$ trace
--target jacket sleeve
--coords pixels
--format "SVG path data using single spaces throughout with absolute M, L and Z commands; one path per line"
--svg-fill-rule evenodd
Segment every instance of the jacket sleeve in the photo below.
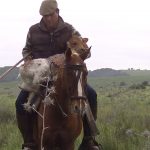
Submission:
M 72 26 L 71 25 L 72 34 L 74 35 L 81 36 L 81 34 Z
M 23 48 L 22 53 L 23 57 L 24 57 L 30 53 L 31 53 L 31 48 L 32 50 L 31 46 L 32 48 L 31 39 L 31 34 L 30 29 L 27 35 L 25 47 Z M 28 55 L 31 56 L 33 55 Z

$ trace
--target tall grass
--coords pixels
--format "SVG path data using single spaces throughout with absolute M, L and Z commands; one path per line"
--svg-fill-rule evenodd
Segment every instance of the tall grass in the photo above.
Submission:
M 140 83 L 146 80 L 149 81 L 149 77 L 143 77 L 117 77 L 111 78 L 90 78 L 89 83 L 96 89 L 98 96 L 98 114 L 97 125 L 100 131 L 100 135 L 96 137 L 97 141 L 103 145 L 103 150 L 150 150 L 150 87 L 148 86 L 144 89 L 136 89 L 128 88 L 133 84 Z M 18 130 L 15 117 L 15 100 L 18 93 L 18 89 L 17 88 L 16 83 L 4 83 L 0 85 L 0 150 L 21 150 L 22 139 Z M 83 134 L 78 139 L 76 143 L 76 150 L 81 142 Z M 125 82 L 124 86 L 120 86 L 120 82 Z
M 20 133 L 18 131 L 16 123 L 15 112 L 15 96 L 5 95 L 7 94 L 3 95 L 1 93 L 0 100 L 0 150 L 20 150 L 21 148 L 21 143 L 22 141 L 20 137 Z
M 114 78 L 100 79 L 89 79 L 90 83 L 94 86 L 98 94 L 99 109 L 97 123 L 100 130 L 99 142 L 103 145 L 104 150 L 150 150 L 150 87 L 148 86 L 143 89 L 131 89 L 129 88 L 131 84 L 140 83 L 146 79 L 144 77 L 142 81 L 142 77 L 136 78 L 122 78 L 118 79 Z M 120 82 L 126 82 L 125 87 L 120 87 Z

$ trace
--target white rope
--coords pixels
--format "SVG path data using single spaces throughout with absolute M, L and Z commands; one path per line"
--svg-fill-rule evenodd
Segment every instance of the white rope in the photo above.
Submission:
M 44 148 L 43 145 L 44 131 L 48 128 L 50 127 L 45 127 L 45 114 L 46 108 L 46 104 L 44 103 L 43 117 L 43 125 L 41 139 L 41 150 L 45 149 Z M 49 77 L 47 80 L 46 88 L 45 97 L 49 94 L 47 94 L 48 92 L 48 87 Z
M 32 105 L 31 109 L 32 108 L 43 120 L 43 116 L 35 109 L 35 105 Z

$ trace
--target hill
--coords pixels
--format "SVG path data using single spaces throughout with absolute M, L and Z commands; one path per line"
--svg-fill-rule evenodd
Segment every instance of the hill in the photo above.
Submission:
M 116 70 L 109 68 L 101 68 L 103 69 L 98 69 L 93 71 L 89 71 L 88 75 L 90 76 L 88 77 L 107 77 L 122 76 L 128 76 L 129 74 L 120 70 Z
M 18 67 L 15 67 L 14 69 L 3 78 L 0 80 L 0 82 L 5 82 L 16 81 L 17 79 L 19 70 Z M 9 69 L 12 67 L 10 66 L 6 66 L 4 67 L 0 67 L 0 75 L 1 75 Z
M 150 70 L 145 70 L 135 69 L 137 70 L 133 69 L 130 69 L 126 70 L 120 70 L 120 71 L 132 76 L 148 76 L 149 75 L 150 77 Z
M 109 68 L 100 68 L 102 69 L 98 69 L 91 71 L 90 69 L 88 72 L 88 76 L 91 77 L 110 77 L 125 76 L 145 76 L 150 75 L 150 70 L 139 70 L 141 69 L 136 70 L 132 69 L 124 70 L 116 70 Z M 13 70 L 2 79 L 1 78 L 0 82 L 6 82 L 17 81 L 18 76 L 19 72 L 19 68 L 17 67 L 16 66 Z M 7 66 L 3 67 L 0 67 L 0 75 L 1 75 L 8 70 L 11 66 Z

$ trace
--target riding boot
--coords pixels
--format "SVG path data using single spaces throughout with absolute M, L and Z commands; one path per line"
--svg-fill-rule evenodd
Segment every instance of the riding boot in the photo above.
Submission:
M 23 114 L 20 114 L 16 113 L 16 115 L 18 127 L 22 135 L 24 143 L 22 146 L 22 150 L 36 150 L 36 145 L 34 141 L 33 134 L 34 116 L 35 117 L 34 115 L 30 114 L 27 112 Z
M 88 121 L 86 115 L 83 118 L 83 128 L 84 136 L 81 144 L 78 150 L 102 150 L 102 148 L 101 144 L 99 144 L 96 140 L 94 135 L 93 137 Z M 88 100 L 90 107 L 91 111 L 95 121 L 96 121 L 97 117 L 97 95 L 95 91 L 94 92 L 92 88 L 88 86 L 87 94 Z
M 91 130 L 88 123 L 86 116 L 84 116 L 83 121 L 83 128 L 84 136 L 81 144 L 78 150 L 102 150 L 102 148 L 101 144 L 100 144 L 96 141 L 95 137 L 91 135 Z

